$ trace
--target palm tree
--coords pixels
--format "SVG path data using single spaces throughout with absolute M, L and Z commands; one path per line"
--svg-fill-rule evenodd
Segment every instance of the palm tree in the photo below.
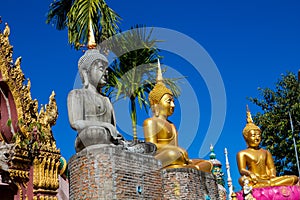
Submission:
M 102 51 L 106 51 L 107 46 L 117 57 L 110 67 L 108 83 L 104 91 L 109 96 L 117 100 L 123 98 L 129 98 L 131 103 L 130 111 L 132 122 L 134 141 L 137 142 L 136 123 L 137 125 L 136 102 L 147 111 L 147 101 L 146 94 L 150 92 L 154 85 L 156 74 L 156 64 L 158 57 L 158 49 L 154 46 L 158 40 L 151 39 L 151 30 L 148 34 L 146 28 L 139 28 L 138 26 L 125 33 L 116 34 L 120 32 L 118 25 L 120 18 L 112 9 L 107 6 L 105 0 L 58 0 L 53 2 L 50 6 L 46 22 L 48 24 L 53 23 L 59 31 L 68 28 L 68 41 L 76 50 L 88 42 L 89 30 L 94 31 L 96 42 L 101 47 Z M 165 79 L 165 83 L 170 87 L 174 94 L 174 96 L 178 96 L 179 90 L 173 79 Z
M 145 27 L 139 28 L 137 25 L 136 28 L 132 28 L 127 32 L 114 36 L 108 43 L 109 48 L 118 56 L 110 66 L 108 83 L 103 90 L 105 94 L 116 100 L 123 98 L 129 98 L 130 102 L 130 114 L 132 122 L 133 139 L 136 144 L 137 140 L 137 121 L 136 104 L 138 103 L 140 107 L 145 109 L 147 111 L 148 102 L 147 99 L 147 95 L 152 89 L 155 83 L 158 59 L 159 57 L 158 52 L 159 50 L 154 46 L 160 41 L 151 38 L 152 29 L 149 33 Z M 169 79 L 165 79 L 165 83 L 169 86 L 177 97 L 179 93 L 179 89 L 175 84 L 175 80 Z
M 48 24 L 53 23 L 56 27 L 56 29 L 61 30 L 68 28 L 68 39 L 71 46 L 78 50 L 84 44 L 86 44 L 88 39 L 89 25 L 92 24 L 92 28 L 95 33 L 96 42 L 98 44 L 114 35 L 119 32 L 118 24 L 121 19 L 118 14 L 108 7 L 105 0 L 58 0 L 50 4 L 46 22 Z

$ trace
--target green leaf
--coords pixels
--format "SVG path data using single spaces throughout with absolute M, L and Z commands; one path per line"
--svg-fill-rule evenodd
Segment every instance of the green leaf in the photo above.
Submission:
M 12 121 L 11 119 L 8 119 L 6 125 L 7 123 L 7 126 L 11 127 Z

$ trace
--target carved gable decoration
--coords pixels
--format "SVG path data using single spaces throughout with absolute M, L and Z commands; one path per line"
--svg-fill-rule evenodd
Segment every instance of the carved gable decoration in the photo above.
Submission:
M 10 28 L 6 23 L 5 29 L 0 34 L 0 147 L 9 153 L 4 157 L 0 155 L 0 161 L 4 160 L 4 162 L 0 162 L 0 175 L 8 174 L 10 180 L 8 183 L 17 187 L 17 191 L 15 194 L 15 199 L 33 199 L 35 200 L 48 198 L 56 199 L 57 190 L 59 186 L 58 177 L 60 161 L 60 150 L 57 149 L 51 128 L 56 122 L 58 114 L 54 91 L 49 98 L 49 103 L 41 107 L 38 112 L 38 100 L 32 99 L 30 90 L 31 84 L 29 79 L 25 80 L 25 77 L 21 69 L 21 57 L 17 58 L 14 62 L 12 57 L 13 49 L 9 42 Z
M 30 90 L 31 84 L 29 78 L 25 81 L 25 77 L 21 69 L 21 57 L 17 58 L 14 63 L 12 58 L 13 48 L 9 42 L 10 27 L 6 24 L 4 31 L 0 35 L 0 106 L 1 104 L 0 128 L 2 139 L 7 143 L 13 143 L 13 138 L 15 134 L 21 134 L 22 139 L 31 139 L 32 135 L 33 127 L 38 127 L 43 134 L 43 137 L 50 142 L 52 147 L 54 141 L 51 130 L 51 126 L 55 124 L 58 114 L 55 97 L 55 93 L 53 91 L 49 99 L 49 103 L 40 109 L 38 113 L 38 102 L 36 99 L 32 99 Z M 26 85 L 23 83 L 27 81 Z

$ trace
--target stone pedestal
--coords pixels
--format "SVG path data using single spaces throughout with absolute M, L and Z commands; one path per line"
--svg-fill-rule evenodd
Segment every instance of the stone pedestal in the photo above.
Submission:
M 162 190 L 161 183 L 161 174 L 160 170 L 161 166 L 160 162 L 152 156 L 143 155 L 134 153 L 126 152 L 119 148 L 112 146 L 94 145 L 86 148 L 73 156 L 69 161 L 70 181 L 70 200 L 87 199 L 91 200 L 132 199 L 161 199 Z
M 217 200 L 219 199 L 217 183 L 215 177 L 211 173 L 207 173 L 190 168 L 172 169 L 161 169 L 161 163 L 152 156 L 144 155 L 130 152 L 126 152 L 120 148 L 112 146 L 94 145 L 86 148 L 73 156 L 69 161 L 70 183 L 70 200 L 86 199 L 91 200 L 133 199 L 149 199 L 162 200 L 175 199 L 204 200 L 210 197 L 210 199 Z
M 163 199 L 206 199 L 208 196 L 211 199 L 219 199 L 218 188 L 215 177 L 210 173 L 199 171 L 195 169 L 189 168 L 176 168 L 172 169 L 162 169 L 162 181 L 163 195 Z

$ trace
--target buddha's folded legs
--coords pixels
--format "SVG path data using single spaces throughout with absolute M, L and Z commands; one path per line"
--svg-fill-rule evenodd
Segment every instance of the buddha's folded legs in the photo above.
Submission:
M 286 175 L 284 176 L 276 177 L 271 179 L 271 186 L 276 186 L 291 185 L 295 185 L 299 180 L 300 179 L 296 176 L 292 175 Z
M 296 176 L 292 175 L 287 175 L 283 176 L 277 177 L 265 179 L 259 178 L 255 181 L 253 181 L 250 177 L 246 176 L 246 177 L 249 181 L 249 185 L 251 185 L 255 188 L 265 187 L 272 186 L 284 186 L 295 185 L 299 180 L 300 179 Z M 242 177 L 239 179 L 239 183 L 242 185 L 243 185 L 244 177 Z
M 163 168 L 167 167 L 171 167 L 171 165 L 181 165 L 183 168 L 183 166 L 188 164 L 188 159 L 185 154 L 181 149 L 174 146 L 173 148 L 163 148 L 158 150 L 156 156 L 154 157 L 162 162 L 162 166 Z M 177 166 L 176 168 L 178 168 Z
M 213 167 L 213 164 L 210 162 L 206 160 L 198 159 L 193 159 L 189 161 L 191 162 L 191 164 L 195 166 L 198 170 L 210 173 Z

